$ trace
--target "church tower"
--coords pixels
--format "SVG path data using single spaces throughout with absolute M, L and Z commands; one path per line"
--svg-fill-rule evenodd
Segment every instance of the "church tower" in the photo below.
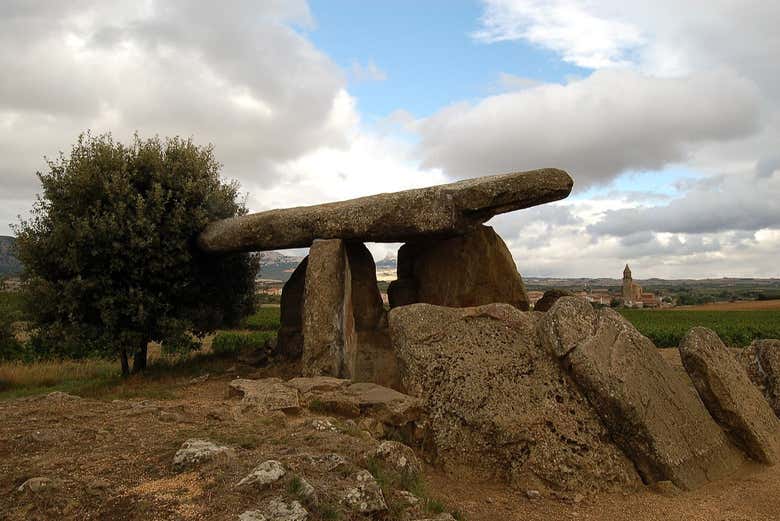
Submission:
M 633 293 L 632 288 L 633 286 L 632 273 L 627 263 L 623 272 L 622 295 L 623 300 L 624 304 L 630 303 L 633 299 Z

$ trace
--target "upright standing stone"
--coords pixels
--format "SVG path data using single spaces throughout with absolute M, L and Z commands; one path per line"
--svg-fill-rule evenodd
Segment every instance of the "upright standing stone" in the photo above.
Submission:
M 303 373 L 307 376 L 325 375 L 339 377 L 348 377 L 353 373 L 356 344 L 356 336 L 353 317 L 351 276 L 347 254 L 344 242 L 338 239 L 315 241 L 310 250 L 306 271 L 303 313 Z
M 770 406 L 748 377 L 747 373 L 720 339 L 713 331 L 702 327 L 694 327 L 683 339 L 679 346 L 682 362 L 703 402 L 714 418 L 718 422 L 737 445 L 744 449 L 749 456 L 762 463 L 775 464 L 778 460 L 778 420 Z
M 469 307 L 498 302 L 509 304 L 521 310 L 529 310 L 528 298 L 520 275 L 506 245 L 490 226 L 479 226 L 467 234 L 453 238 L 410 243 L 405 244 L 399 251 L 398 268 L 398 281 L 394 281 L 388 291 L 392 307 L 419 302 L 451 307 Z
M 729 441 L 689 385 L 667 365 L 650 340 L 643 336 L 626 320 L 612 309 L 595 310 L 586 300 L 573 297 L 563 297 L 540 319 L 539 333 L 542 344 L 559 358 L 601 417 L 614 439 L 631 459 L 646 482 L 670 480 L 681 488 L 690 489 L 732 473 L 742 462 L 741 454 Z
M 290 359 L 297 359 L 303 354 L 303 336 L 302 332 L 303 316 L 303 304 L 308 257 L 306 257 L 296 268 L 287 282 L 283 286 L 280 302 L 280 327 L 277 337 L 277 352 Z
M 377 283 L 375 262 L 368 248 L 362 243 L 347 242 L 346 247 L 351 276 L 352 296 L 352 305 L 357 341 L 357 346 L 352 373 L 348 376 L 358 382 L 371 382 L 393 388 L 399 388 L 399 380 L 396 356 L 391 344 L 387 324 L 387 315 Z

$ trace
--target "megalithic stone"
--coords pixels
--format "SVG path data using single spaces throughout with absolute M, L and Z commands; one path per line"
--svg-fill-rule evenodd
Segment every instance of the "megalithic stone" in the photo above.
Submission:
M 549 168 L 530 171 L 489 176 L 425 188 L 376 195 L 320 205 L 272 210 L 218 221 L 209 224 L 197 239 L 200 248 L 208 252 L 260 251 L 310 246 L 315 239 L 333 239 L 358 240 L 364 242 L 403 242 L 422 237 L 445 237 L 463 234 L 496 215 L 538 205 L 568 197 L 573 185 L 573 179 L 563 170 Z

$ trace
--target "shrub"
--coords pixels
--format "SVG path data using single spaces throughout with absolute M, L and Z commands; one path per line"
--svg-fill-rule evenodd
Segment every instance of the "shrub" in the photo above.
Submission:
M 137 135 L 129 147 L 113 141 L 110 135 L 93 136 L 81 135 L 69 154 L 48 162 L 48 172 L 38 174 L 43 190 L 31 213 L 32 217 L 16 226 L 18 255 L 25 268 L 26 290 L 31 300 L 30 312 L 41 336 L 32 344 L 44 354 L 79 356 L 96 353 L 106 357 L 119 355 L 123 374 L 129 373 L 128 355 L 134 358 L 133 371 L 146 368 L 146 345 L 155 340 L 177 351 L 197 348 L 204 335 L 225 324 L 235 324 L 252 311 L 256 260 L 247 254 L 206 255 L 195 246 L 196 236 L 209 222 L 246 213 L 244 206 L 237 201 L 238 184 L 223 182 L 211 146 L 201 147 L 181 138 L 141 140 Z

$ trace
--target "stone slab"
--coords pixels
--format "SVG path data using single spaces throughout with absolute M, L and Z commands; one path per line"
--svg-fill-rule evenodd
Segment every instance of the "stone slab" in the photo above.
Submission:
M 320 205 L 272 210 L 213 222 L 197 237 L 200 248 L 208 252 L 260 251 L 310 246 L 317 239 L 341 239 L 368 242 L 403 242 L 420 237 L 451 236 L 461 234 L 499 214 L 539 205 L 568 197 L 574 182 L 566 172 L 551 168 L 476 178 L 449 184 L 371 196 Z

